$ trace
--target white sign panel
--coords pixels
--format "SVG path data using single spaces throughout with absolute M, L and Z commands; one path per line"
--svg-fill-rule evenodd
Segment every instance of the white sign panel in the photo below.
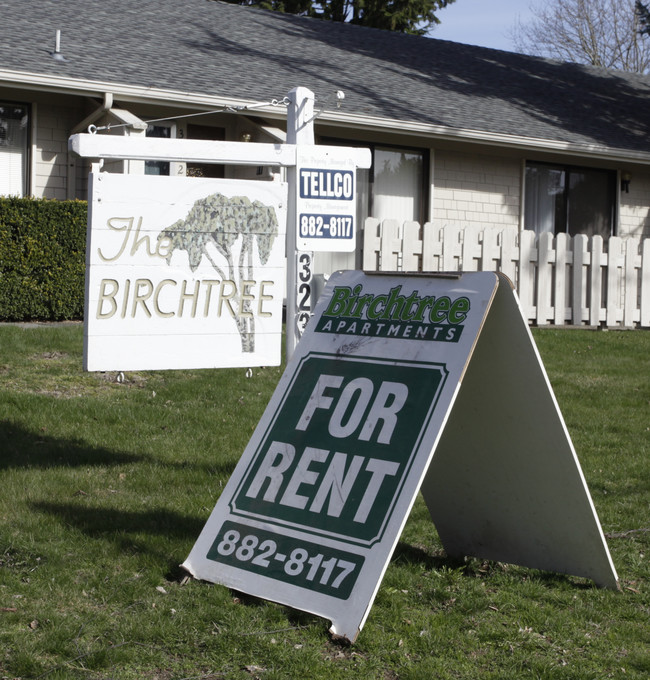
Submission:
M 279 365 L 281 348 L 287 189 L 284 183 L 125 175 L 103 173 L 91 175 L 91 203 L 87 249 L 84 367 L 90 371 L 168 369 Z
M 356 160 L 349 150 L 342 147 L 323 147 L 303 145 L 297 147 L 297 184 L 296 188 L 297 222 L 297 249 L 307 251 L 354 252 L 356 241 Z
M 270 403 L 234 473 L 184 567 L 194 575 L 319 614 L 332 620 L 332 631 L 353 641 L 362 625 L 421 482 L 498 282 L 494 273 L 475 274 L 470 280 L 367 276 L 357 271 L 332 277 Z

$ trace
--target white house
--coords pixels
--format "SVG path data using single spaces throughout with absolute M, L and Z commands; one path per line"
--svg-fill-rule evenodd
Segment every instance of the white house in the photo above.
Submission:
M 650 238 L 650 78 L 438 40 L 292 16 L 208 0 L 85 0 L 82 4 L 72 0 L 4 0 L 0 34 L 0 193 L 61 199 L 86 197 L 87 163 L 68 152 L 67 137 L 90 128 L 102 134 L 264 141 L 284 140 L 286 123 L 285 95 L 294 87 L 304 86 L 316 93 L 316 143 L 369 146 L 373 155 L 373 169 L 359 172 L 359 215 L 490 229 L 629 237 Z M 105 169 L 117 172 L 270 178 L 267 170 L 139 161 L 115 163 Z M 360 265 L 360 255 L 343 257 L 321 267 Z M 342 101 L 334 95 L 339 89 L 346 94 Z

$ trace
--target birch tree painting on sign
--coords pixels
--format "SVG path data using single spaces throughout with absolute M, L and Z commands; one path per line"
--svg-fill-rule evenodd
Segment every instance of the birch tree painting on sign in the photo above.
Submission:
M 170 262 L 174 251 L 183 250 L 188 253 L 190 269 L 195 272 L 204 256 L 222 281 L 238 282 L 238 287 L 233 287 L 229 300 L 233 301 L 229 309 L 240 308 L 243 312 L 237 316 L 233 313 L 240 335 L 243 352 L 253 352 L 255 348 L 255 321 L 247 289 L 253 280 L 253 250 L 255 241 L 261 265 L 267 264 L 274 240 L 278 234 L 278 222 L 274 209 L 256 200 L 252 202 L 246 196 L 227 197 L 218 193 L 196 201 L 185 219 L 179 220 L 160 233 L 158 241 L 169 238 L 171 242 L 166 262 Z M 225 259 L 225 265 L 216 261 L 207 246 L 212 246 Z M 232 247 L 241 236 L 241 245 L 236 266 Z

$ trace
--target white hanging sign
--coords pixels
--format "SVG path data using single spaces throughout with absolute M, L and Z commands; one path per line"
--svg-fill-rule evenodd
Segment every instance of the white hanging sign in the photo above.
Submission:
M 90 371 L 201 368 L 274 365 L 280 364 L 285 267 L 284 261 L 287 185 L 269 182 L 126 175 L 103 173 L 90 175 L 91 200 L 87 246 L 84 367 Z
M 323 147 L 303 145 L 297 147 L 296 163 L 297 167 L 296 197 L 297 215 L 297 249 L 303 251 L 351 252 L 356 248 L 356 176 L 357 160 L 347 147 Z

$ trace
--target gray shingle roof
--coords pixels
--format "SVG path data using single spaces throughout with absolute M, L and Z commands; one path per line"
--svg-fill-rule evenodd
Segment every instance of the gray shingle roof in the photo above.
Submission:
M 3 0 L 0 27 L 0 69 L 95 81 L 100 81 L 259 101 L 283 96 L 295 86 L 308 87 L 320 98 L 340 88 L 346 92 L 344 112 L 444 127 L 643 152 L 650 152 L 650 78 L 563 63 L 474 46 L 302 18 L 206 0 Z M 56 29 L 62 32 L 61 50 L 67 61 L 57 62 L 51 57 Z

